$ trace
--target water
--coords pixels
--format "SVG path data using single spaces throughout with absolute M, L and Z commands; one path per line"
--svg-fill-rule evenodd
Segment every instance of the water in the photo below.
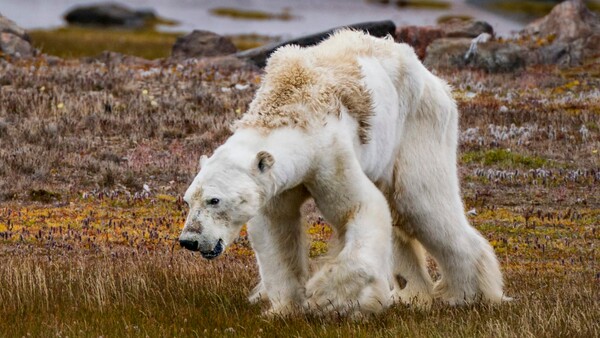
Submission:
M 372 4 L 362 0 L 277 0 L 273 1 L 263 0 L 128 0 L 120 2 L 135 8 L 153 8 L 160 16 L 179 21 L 180 25 L 173 27 L 163 27 L 159 29 L 186 32 L 195 29 L 209 30 L 221 34 L 241 34 L 254 33 L 273 36 L 292 37 L 324 30 L 337 26 L 373 20 L 392 20 L 398 25 L 433 25 L 441 15 L 467 15 L 490 22 L 498 34 L 505 36 L 522 28 L 524 24 L 502 15 L 489 12 L 460 0 L 451 0 L 451 8 L 442 10 L 402 8 L 391 5 Z M 51 28 L 64 25 L 63 14 L 74 5 L 90 3 L 109 2 L 111 0 L 93 0 L 87 1 L 65 0 L 0 0 L 0 12 L 26 29 L 41 28 Z M 227 7 L 275 12 L 288 8 L 296 18 L 290 21 L 270 20 L 243 20 L 214 16 L 209 10 L 217 7 Z

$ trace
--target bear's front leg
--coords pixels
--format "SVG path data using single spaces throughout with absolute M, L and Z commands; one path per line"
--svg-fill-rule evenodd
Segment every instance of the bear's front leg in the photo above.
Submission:
M 308 187 L 323 215 L 333 226 L 341 246 L 334 252 L 335 256 L 318 271 L 308 282 L 306 288 L 307 301 L 305 306 L 316 312 L 335 312 L 351 316 L 379 312 L 389 305 L 391 298 L 392 237 L 391 216 L 386 200 L 382 194 L 363 172 L 357 162 L 345 163 L 339 160 L 335 162 L 339 167 L 333 172 L 328 170 L 318 174 L 316 182 Z
M 260 214 L 252 219 L 248 225 L 248 231 L 251 243 L 256 254 L 261 280 L 249 298 L 251 302 L 267 298 L 271 303 L 271 308 L 265 314 L 270 315 L 284 315 L 289 314 L 301 308 L 305 298 L 305 290 L 304 286 L 308 275 L 308 247 L 305 234 L 301 222 L 300 207 L 309 196 L 305 188 L 301 186 L 284 192 L 274 198 L 262 209 Z

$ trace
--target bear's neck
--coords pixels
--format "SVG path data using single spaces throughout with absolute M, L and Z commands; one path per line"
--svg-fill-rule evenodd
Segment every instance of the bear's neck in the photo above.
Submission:
M 294 128 L 289 128 L 280 128 L 266 132 L 260 132 L 253 129 L 243 129 L 236 131 L 230 140 L 239 145 L 247 149 L 249 155 L 255 158 L 257 153 L 261 151 L 268 151 L 273 157 L 275 162 L 272 168 L 272 176 L 274 179 L 271 186 L 266 191 L 268 199 L 284 191 L 294 187 L 304 182 L 311 171 L 313 166 L 314 160 L 315 147 L 310 144 L 311 140 L 304 131 Z

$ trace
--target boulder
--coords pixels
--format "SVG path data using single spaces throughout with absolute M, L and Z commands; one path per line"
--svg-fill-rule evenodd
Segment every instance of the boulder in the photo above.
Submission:
M 235 55 L 239 58 L 243 59 L 260 67 L 264 67 L 269 56 L 277 49 L 286 45 L 292 44 L 302 46 L 312 46 L 324 40 L 336 31 L 341 29 L 348 28 L 362 31 L 377 37 L 383 37 L 388 35 L 392 35 L 395 33 L 396 27 L 392 21 L 379 21 L 377 22 L 368 22 L 339 27 L 322 32 L 288 40 L 279 43 L 275 43 L 240 52 Z
M 421 60 L 425 59 L 427 47 L 435 40 L 444 37 L 444 32 L 439 27 L 431 26 L 405 26 L 396 28 L 395 39 L 398 42 L 406 43 L 413 47 L 417 55 Z
M 207 57 L 226 55 L 235 53 L 237 50 L 230 39 L 208 31 L 194 30 L 194 31 L 177 39 L 172 49 L 172 58 L 181 59 Z
M 555 6 L 548 15 L 535 21 L 524 28 L 520 33 L 525 36 L 533 36 L 546 38 L 552 36 L 555 40 L 564 41 L 569 41 L 576 40 L 591 35 L 600 34 L 600 18 L 588 9 L 582 0 L 565 1 Z
M 454 19 L 436 26 L 404 26 L 396 28 L 395 37 L 395 41 L 406 43 L 410 45 L 414 48 L 416 53 L 421 60 L 425 60 L 427 47 L 434 41 L 440 38 L 450 37 L 455 38 L 474 38 L 484 33 L 494 36 L 494 32 L 492 27 L 489 23 L 482 21 L 464 20 Z
M 527 63 L 527 49 L 514 43 L 510 43 L 494 41 L 476 42 L 477 39 L 459 38 L 442 38 L 433 42 L 427 49 L 427 55 L 424 61 L 425 65 L 430 68 L 463 68 L 468 67 L 486 70 L 489 72 L 506 72 L 515 70 L 525 66 Z
M 13 35 L 17 36 L 24 40 L 29 41 L 31 40 L 25 30 L 17 25 L 16 24 L 16 23 L 0 14 L 0 32 L 5 33 L 9 33 Z
M 521 37 L 529 40 L 531 48 L 535 48 L 535 61 L 539 63 L 566 65 L 573 65 L 580 64 L 585 58 L 600 56 L 600 17 L 588 9 L 582 0 L 569 0 L 556 5 L 548 15 L 531 23 L 520 32 Z M 541 48 L 536 48 L 541 44 Z
M 444 22 L 438 26 L 443 32 L 445 37 L 471 38 L 475 38 L 479 36 L 484 33 L 490 34 L 492 36 L 494 35 L 494 31 L 492 26 L 488 23 L 484 21 L 472 20 L 468 20 L 455 19 Z
M 78 6 L 68 11 L 63 18 L 70 24 L 100 26 L 113 26 L 127 28 L 142 28 L 149 20 L 157 18 L 153 11 L 145 9 L 137 11 L 117 3 L 102 3 L 97 4 Z
M 12 21 L 7 18 L 0 15 L 0 54 L 8 55 L 11 57 L 29 57 L 37 55 L 37 50 L 31 46 L 29 37 L 23 28 L 19 27 Z

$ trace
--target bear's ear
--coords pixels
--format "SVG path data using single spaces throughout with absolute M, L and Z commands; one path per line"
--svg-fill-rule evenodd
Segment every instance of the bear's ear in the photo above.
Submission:
M 272 155 L 269 153 L 265 151 L 261 151 L 257 154 L 256 159 L 256 168 L 262 173 L 264 173 L 268 171 L 272 167 L 274 163 L 274 159 Z
M 209 158 L 205 155 L 201 155 L 199 162 L 199 166 L 200 168 L 204 167 L 205 164 L 208 159 Z

